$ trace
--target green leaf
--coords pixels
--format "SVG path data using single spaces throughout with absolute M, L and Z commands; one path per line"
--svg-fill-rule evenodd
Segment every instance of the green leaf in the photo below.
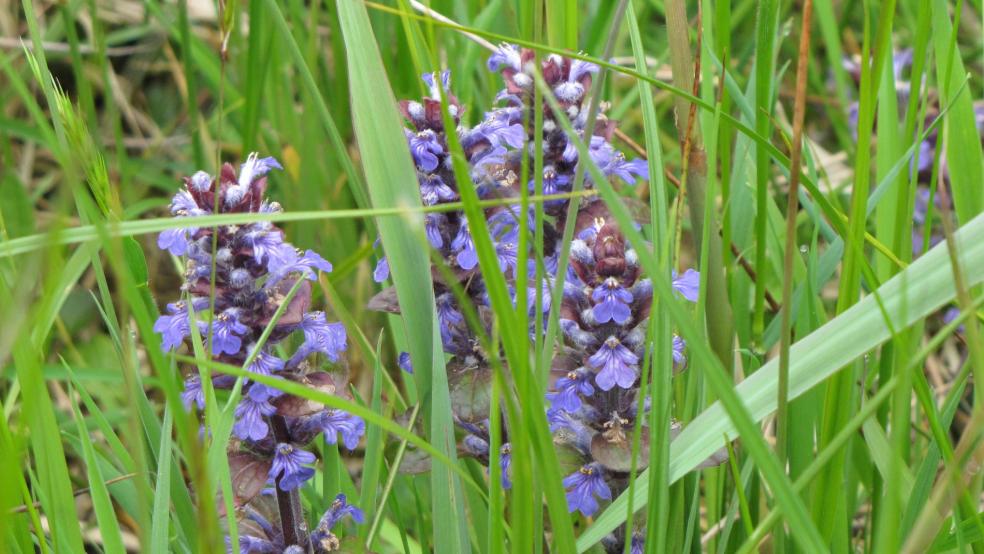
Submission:
M 378 487 L 384 460 L 384 449 L 385 445 L 383 431 L 375 426 L 371 426 L 367 429 L 363 474 L 361 486 L 359 506 L 366 513 L 372 513 L 376 511 L 376 502 Z M 376 349 L 377 355 L 374 361 L 373 373 L 374 375 L 370 408 L 373 412 L 383 416 L 388 415 L 383 413 L 382 394 L 383 375 L 384 371 L 378 356 L 383 336 L 379 336 Z M 368 538 L 370 529 L 368 525 L 360 529 L 362 539 Z M 366 547 L 371 548 L 371 542 Z
M 365 6 L 359 2 L 339 2 L 337 6 L 346 47 L 354 128 L 358 140 L 371 203 L 375 207 L 392 208 L 420 206 L 416 173 L 402 130 L 402 125 Z M 422 245 L 426 244 L 422 218 L 419 213 L 407 213 L 404 217 L 380 219 L 378 223 L 380 236 L 391 270 L 406 328 L 410 352 L 422 398 L 430 400 L 430 409 L 425 411 L 431 439 L 437 449 L 454 463 L 456 456 L 454 428 L 451 420 L 450 403 L 441 343 L 437 331 L 429 257 Z M 431 481 L 434 523 L 443 525 L 440 533 L 435 533 L 435 550 L 439 553 L 467 553 L 469 549 L 460 480 L 445 465 L 436 465 L 432 468 Z
M 103 475 L 83 416 L 77 404 L 72 405 L 78 431 L 81 438 L 80 442 L 87 472 L 90 493 L 104 549 L 109 553 L 125 553 L 120 529 Z
M 41 376 L 39 352 L 32 347 L 29 341 L 22 338 L 15 343 L 13 357 L 17 370 L 18 380 L 23 390 L 23 397 L 30 400 L 23 403 L 21 418 L 26 428 L 30 429 L 29 438 L 36 468 L 38 492 L 43 513 L 47 516 L 55 552 L 83 552 L 83 545 L 78 514 L 76 510 L 68 467 L 53 404 Z
M 165 408 L 158 459 L 157 475 L 152 515 L 152 524 L 150 536 L 150 545 L 152 554 L 167 552 L 169 541 L 170 502 L 171 476 L 171 450 L 173 443 L 171 435 L 172 425 L 172 415 L 169 408 Z
M 7 239 L 11 236 L 17 237 L 27 235 L 34 231 L 35 223 L 32 213 L 32 203 L 24 187 L 14 173 L 8 173 L 0 179 L 0 198 L 5 199 L 0 205 L 0 238 Z
M 960 57 L 960 52 L 952 42 L 954 30 L 949 15 L 948 1 L 934 0 L 932 12 L 933 38 L 937 63 L 937 81 L 940 85 L 943 106 L 953 106 L 946 117 L 947 121 L 943 131 L 944 142 L 954 206 L 959 221 L 964 224 L 984 209 L 984 190 L 981 186 L 984 181 L 984 162 L 979 131 L 977 127 L 972 97 L 969 92 L 963 93 L 962 84 L 967 74 Z

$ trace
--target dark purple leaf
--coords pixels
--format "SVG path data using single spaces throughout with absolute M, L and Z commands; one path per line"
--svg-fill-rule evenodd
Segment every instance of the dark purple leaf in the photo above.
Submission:
M 461 420 L 470 423 L 479 423 L 489 418 L 490 403 L 492 388 L 492 371 L 488 368 L 461 368 L 454 370 L 450 367 L 452 371 L 449 376 L 449 386 L 452 412 Z
M 247 452 L 237 452 L 229 455 L 229 464 L 231 481 L 234 493 L 235 505 L 241 507 L 248 503 L 261 492 L 266 485 L 270 468 L 272 464 L 271 460 L 262 458 Z
M 397 314 L 401 313 L 395 287 L 389 287 L 376 294 L 368 303 L 368 308 L 371 310 Z
M 277 409 L 278 414 L 287 417 L 302 417 L 314 414 L 326 408 L 322 403 L 289 394 L 283 394 L 272 402 Z M 307 387 L 329 395 L 334 395 L 338 389 L 333 377 L 325 372 L 318 371 L 302 375 L 286 375 L 286 379 L 302 384 Z
M 599 433 L 594 436 L 591 443 L 591 454 L 595 461 L 600 463 L 608 469 L 618 472 L 629 472 L 632 468 L 632 444 L 631 435 L 632 431 L 631 427 L 623 430 L 626 435 L 624 440 L 609 440 L 604 433 Z M 636 465 L 637 470 L 645 469 L 648 465 L 649 439 L 647 434 L 641 434 Z

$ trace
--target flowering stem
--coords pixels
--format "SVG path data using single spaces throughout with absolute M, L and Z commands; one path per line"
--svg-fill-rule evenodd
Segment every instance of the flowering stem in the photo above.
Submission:
M 304 523 L 298 490 L 284 491 L 279 487 L 282 474 L 276 478 L 276 491 L 278 508 L 285 546 L 298 545 L 306 547 L 306 527 Z M 283 416 L 273 414 L 270 418 L 270 424 L 276 441 L 288 443 L 291 441 L 286 422 Z

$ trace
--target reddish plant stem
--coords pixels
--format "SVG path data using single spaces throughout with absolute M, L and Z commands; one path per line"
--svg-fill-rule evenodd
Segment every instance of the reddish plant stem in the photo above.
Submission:
M 301 508 L 299 495 L 296 489 L 288 492 L 280 489 L 281 474 L 276 477 L 276 490 L 277 502 L 285 546 L 298 545 L 307 548 L 308 538 Z M 290 437 L 286 421 L 282 415 L 272 415 L 269 420 L 276 443 L 290 443 Z

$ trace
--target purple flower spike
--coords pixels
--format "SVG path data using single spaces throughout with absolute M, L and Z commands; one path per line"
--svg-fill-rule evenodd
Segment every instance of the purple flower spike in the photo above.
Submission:
M 593 315 L 598 323 L 605 323 L 612 320 L 617 324 L 622 325 L 628 322 L 631 317 L 630 305 L 633 299 L 631 292 L 622 287 L 618 280 L 613 278 L 609 278 L 593 291 L 592 300 L 596 303 L 593 308 Z
M 235 308 L 230 308 L 219 314 L 214 320 L 212 324 L 212 355 L 224 354 L 234 355 L 240 352 L 242 344 L 240 335 L 244 334 L 250 329 L 238 321 L 238 310 Z
M 611 500 L 611 490 L 605 482 L 603 470 L 599 464 L 592 463 L 584 466 L 564 479 L 563 484 L 567 492 L 567 499 L 570 512 L 579 511 L 586 516 L 592 516 L 597 510 L 599 505 L 595 497 Z
M 278 485 L 281 490 L 290 491 L 299 487 L 313 476 L 316 471 L 312 468 L 304 466 L 314 462 L 316 458 L 312 453 L 296 448 L 288 443 L 277 443 L 276 451 L 268 477 L 275 480 L 280 477 Z
M 614 336 L 610 336 L 594 355 L 589 358 L 590 366 L 599 370 L 594 380 L 601 390 L 608 391 L 617 385 L 624 389 L 630 388 L 634 383 L 637 377 L 637 370 L 635 366 L 638 361 L 638 357 L 634 353 L 624 346 Z
M 189 315 L 184 301 L 167 304 L 167 310 L 172 315 L 161 315 L 156 321 L 152 329 L 161 335 L 162 341 L 162 348 L 165 352 L 175 350 L 190 333 Z
M 341 410 L 327 409 L 312 417 L 309 424 L 315 426 L 324 432 L 325 440 L 330 444 L 336 444 L 338 435 L 341 435 L 343 443 L 348 450 L 354 450 L 358 445 L 360 439 L 365 433 L 365 424 L 362 419 Z
M 233 428 L 233 433 L 242 440 L 260 441 L 268 435 L 270 429 L 265 419 L 276 412 L 276 408 L 269 403 L 269 397 L 266 393 L 265 388 L 251 387 L 248 393 L 244 395 L 236 409 L 234 414 L 236 422 Z
M 678 276 L 675 271 L 672 274 L 672 286 L 677 291 L 686 299 L 692 302 L 697 302 L 698 298 L 700 281 L 700 273 L 692 269 L 689 269 L 682 274 Z
M 344 326 L 327 322 L 324 312 L 309 312 L 311 287 L 303 287 L 290 305 L 283 291 L 285 282 L 316 278 L 319 272 L 331 272 L 331 264 L 312 250 L 300 250 L 284 240 L 283 231 L 267 220 L 252 224 L 215 226 L 208 237 L 193 227 L 163 233 L 159 238 L 161 248 L 186 256 L 187 265 L 181 291 L 192 296 L 186 301 L 172 303 L 154 325 L 165 351 L 173 351 L 186 341 L 194 324 L 212 352 L 224 363 L 244 367 L 248 373 L 239 385 L 242 394 L 235 409 L 232 431 L 238 439 L 229 445 L 233 455 L 240 454 L 245 441 L 249 459 L 266 460 L 267 476 L 283 491 L 295 490 L 314 475 L 315 455 L 300 449 L 302 439 L 306 443 L 325 430 L 331 442 L 340 441 L 354 449 L 365 432 L 364 422 L 343 412 L 320 410 L 315 434 L 301 426 L 313 419 L 306 407 L 274 405 L 283 392 L 259 382 L 288 368 L 292 382 L 304 381 L 309 370 L 302 360 L 316 352 L 324 353 L 331 361 L 337 361 L 347 346 Z M 266 173 L 282 167 L 275 159 L 251 154 L 238 172 L 231 164 L 225 164 L 215 179 L 203 171 L 187 179 L 170 204 L 171 214 L 178 218 L 197 217 L 210 213 L 273 214 L 283 211 L 279 203 L 264 199 Z M 247 532 L 239 546 L 242 552 L 291 552 L 303 550 L 299 545 L 285 545 L 282 533 L 246 504 L 242 515 L 260 525 L 249 537 Z M 179 399 L 188 411 L 207 408 L 205 388 L 230 389 L 236 380 L 228 375 L 216 375 L 206 382 L 196 374 L 187 377 Z M 287 362 L 273 353 L 278 344 L 303 332 L 305 340 Z M 284 309 L 288 315 L 260 347 L 256 341 L 269 324 L 270 314 Z M 284 423 L 288 432 L 303 431 L 304 436 L 271 437 L 275 424 Z M 336 518 L 353 512 L 361 522 L 361 512 L 345 506 L 335 506 Z M 311 546 L 323 550 L 337 550 L 338 540 L 332 536 L 329 542 Z M 198 436 L 203 440 L 214 438 L 203 425 Z M 208 309 L 209 319 L 194 318 L 192 313 Z M 213 287 L 207 284 L 210 277 L 215 279 Z
M 439 161 L 437 156 L 444 153 L 443 147 L 438 143 L 436 134 L 431 130 L 426 130 L 418 133 L 414 133 L 405 129 L 405 133 L 407 138 L 414 161 L 418 168 L 426 172 L 433 172 L 438 166 Z
M 300 325 L 305 337 L 305 343 L 315 351 L 325 354 L 331 362 L 337 362 L 341 353 L 347 349 L 346 332 L 343 324 L 339 322 L 333 323 L 327 323 L 324 312 L 318 311 L 305 314 Z
M 579 370 L 569 372 L 566 376 L 557 379 L 555 386 L 556 392 L 546 393 L 546 400 L 551 403 L 551 410 L 561 410 L 571 413 L 577 412 L 581 407 L 582 403 L 581 396 L 588 397 L 594 395 L 594 388 L 590 382 L 590 373 Z

